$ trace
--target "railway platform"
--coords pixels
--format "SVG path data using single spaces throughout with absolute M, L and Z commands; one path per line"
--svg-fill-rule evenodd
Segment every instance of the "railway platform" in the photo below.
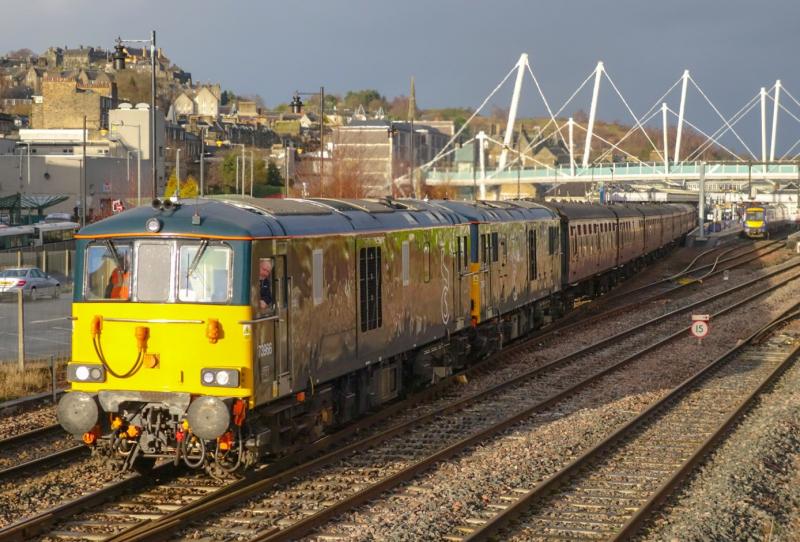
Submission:
M 726 228 L 723 223 L 709 223 L 705 225 L 705 230 L 704 238 L 700 238 L 700 229 L 696 228 L 687 235 L 687 246 L 702 246 L 711 248 L 736 238 L 742 234 L 743 228 L 742 224 L 737 222 L 730 222 Z

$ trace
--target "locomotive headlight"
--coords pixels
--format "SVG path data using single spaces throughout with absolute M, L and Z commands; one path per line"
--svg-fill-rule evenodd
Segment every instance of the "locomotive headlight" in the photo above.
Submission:
M 161 230 L 162 226 L 162 221 L 154 217 L 149 219 L 145 223 L 145 227 L 147 232 L 152 233 L 157 233 Z
M 90 376 L 90 372 L 88 367 L 84 366 L 80 366 L 76 368 L 75 373 L 76 378 L 81 381 L 87 381 Z
M 201 378 L 202 384 L 207 386 L 230 387 L 238 387 L 240 378 L 239 371 L 234 369 L 203 369 L 201 373 Z
M 101 365 L 87 364 L 71 364 L 67 366 L 67 382 L 105 382 L 105 370 Z

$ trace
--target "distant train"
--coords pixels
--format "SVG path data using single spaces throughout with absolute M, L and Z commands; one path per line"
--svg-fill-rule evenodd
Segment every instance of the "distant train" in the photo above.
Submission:
M 333 427 L 356 418 L 414 388 L 431 384 L 569 311 L 577 298 L 601 293 L 645 262 L 662 254 L 697 226 L 695 208 L 683 205 L 618 205 L 540 204 L 528 201 L 482 202 L 397 200 L 274 199 L 190 199 L 179 203 L 154 201 L 154 208 L 138 207 L 85 227 L 76 237 L 72 354 L 66 373 L 72 389 L 58 402 L 58 421 L 116 468 L 146 467 L 158 458 L 175 460 L 219 474 L 239 470 L 265 456 L 298 450 Z
M 747 237 L 752 238 L 769 238 L 772 233 L 787 225 L 788 221 L 788 213 L 786 209 L 782 204 L 776 205 L 752 205 L 746 208 L 744 224 L 744 232 Z

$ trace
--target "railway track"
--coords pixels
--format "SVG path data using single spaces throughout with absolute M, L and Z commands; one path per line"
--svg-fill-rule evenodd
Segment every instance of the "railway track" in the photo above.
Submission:
M 306 470 L 310 472 L 360 449 L 366 449 L 429 421 L 445 413 L 467 408 L 471 402 L 502 390 L 504 386 L 498 386 L 480 393 L 468 400 L 456 401 L 427 415 L 407 422 L 346 447 L 342 450 L 325 455 L 305 465 L 290 470 L 290 464 L 275 464 L 271 468 L 257 472 L 244 480 L 211 492 L 206 490 L 210 486 L 205 478 L 197 477 L 196 485 L 199 489 L 195 492 L 186 491 L 195 498 L 159 503 L 158 511 L 135 515 L 127 523 L 114 518 L 120 511 L 112 506 L 105 524 L 117 526 L 109 532 L 101 533 L 80 531 L 83 526 L 96 531 L 101 520 L 76 519 L 71 527 L 59 528 L 56 532 L 60 538 L 81 537 L 88 534 L 97 539 L 104 539 L 116 534 L 119 539 L 136 539 L 139 534 L 139 521 L 149 521 L 157 530 L 168 524 L 168 530 L 174 530 L 179 520 L 177 513 L 189 514 L 191 519 L 208 512 L 207 506 L 220 507 L 219 500 L 229 494 L 239 496 L 283 483 Z M 103 489 L 95 495 L 88 495 L 79 502 L 59 507 L 55 513 L 47 512 L 45 522 L 34 518 L 24 524 L 15 526 L 0 532 L 0 539 L 24 539 L 43 530 L 56 519 L 74 516 L 81 510 L 107 500 L 117 498 L 121 494 L 147 481 L 143 479 L 133 483 L 126 480 Z M 597 344 L 557 361 L 539 370 L 519 377 L 517 383 L 555 369 L 567 362 L 602 346 Z M 320 446 L 310 452 L 319 454 L 328 446 L 350 437 L 344 434 L 325 438 Z M 166 495 L 173 493 L 177 496 L 180 492 L 170 492 L 167 486 L 155 486 L 148 494 Z M 387 409 L 382 418 L 388 417 L 413 403 L 395 405 Z M 528 344 L 530 348 L 541 342 L 542 338 L 536 338 L 511 349 L 520 355 L 520 348 Z M 174 479 L 181 489 L 189 487 L 192 476 Z M 136 510 L 138 506 L 145 506 L 134 497 L 127 498 L 130 502 L 127 508 Z M 167 468 L 158 474 L 167 481 L 157 483 L 167 483 L 178 474 L 166 476 Z M 365 420 L 360 429 L 377 422 Z M 439 392 L 431 390 L 424 394 L 429 398 Z M 262 483 L 262 489 L 254 490 L 253 483 Z M 503 352 L 502 357 L 510 357 L 513 351 Z M 659 318 L 645 324 L 649 326 L 663 318 Z M 679 312 L 685 312 L 692 307 L 686 307 Z M 97 518 L 97 511 L 93 509 L 92 514 Z M 224 504 L 220 508 L 226 508 L 231 504 Z M 127 535 L 123 529 L 130 528 Z M 355 431 L 344 431 L 350 435 Z M 771 274 L 786 271 L 782 269 Z M 616 334 L 612 339 L 621 338 Z
M 701 254 L 690 265 L 679 273 L 636 288 L 600 298 L 594 306 L 583 309 L 584 305 L 566 317 L 532 334 L 531 339 L 541 340 L 560 335 L 570 330 L 605 320 L 615 315 L 632 310 L 694 286 L 703 281 L 737 268 L 777 251 L 782 247 L 782 241 L 771 241 L 757 247 L 744 247 L 749 249 L 742 253 L 726 258 L 721 257 L 731 252 L 727 249 L 724 254 L 718 255 L 714 262 L 697 267 L 693 267 L 700 257 L 720 249 L 712 249 Z M 738 250 L 743 247 L 735 247 L 731 250 Z M 691 275 L 697 273 L 697 278 Z
M 560 539 L 579 540 L 623 540 L 634 534 L 649 516 L 724 437 L 727 431 L 772 383 L 795 361 L 800 350 L 800 333 L 777 333 L 765 339 L 779 324 L 800 317 L 797 304 L 705 367 L 634 419 L 571 463 L 533 488 L 517 487 L 502 501 L 486 507 L 486 514 L 471 518 L 449 540 L 483 540 L 495 535 L 503 539 L 534 540 Z
M 294 468 L 271 475 L 263 472 L 225 487 L 182 506 L 168 503 L 164 508 L 177 508 L 170 512 L 150 512 L 147 522 L 116 532 L 113 540 L 147 540 L 162 539 L 189 523 L 205 519 L 211 514 L 245 503 L 237 513 L 215 520 L 214 525 L 202 525 L 202 531 L 211 535 L 244 537 L 253 536 L 255 540 L 293 539 L 313 531 L 331 518 L 353 508 L 417 475 L 431 466 L 499 433 L 535 412 L 550 408 L 605 376 L 628 366 L 639 357 L 686 334 L 686 325 L 680 325 L 678 330 L 628 356 L 618 354 L 610 361 L 605 350 L 599 353 L 595 345 L 589 348 L 597 354 L 591 364 L 580 364 L 572 355 L 520 376 L 516 381 L 500 384 L 420 417 L 398 425 Z M 717 316 L 736 309 L 800 276 L 793 274 L 788 278 L 717 311 Z M 79 538 L 84 534 L 80 527 L 88 520 L 82 517 L 56 528 L 55 534 Z M 111 503 L 106 516 L 125 523 L 125 516 Z M 534 394 L 524 382 L 535 379 L 541 389 Z M 105 513 L 94 508 L 90 514 L 95 518 Z M 114 519 L 95 519 L 100 523 L 114 523 Z M 449 413 L 450 417 L 445 422 L 438 419 Z M 568 364 L 570 370 L 556 370 Z
M 0 440 L 0 482 L 39 468 L 49 468 L 72 460 L 83 455 L 88 455 L 88 449 L 82 445 L 76 445 L 60 426 L 56 424 L 38 428 L 33 430 Z

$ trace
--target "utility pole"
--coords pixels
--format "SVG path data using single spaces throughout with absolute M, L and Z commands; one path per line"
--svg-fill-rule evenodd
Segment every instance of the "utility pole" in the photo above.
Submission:
M 254 173 L 254 154 L 253 150 L 250 150 L 250 185 L 250 196 L 252 199 L 253 195 Z
M 175 196 L 178 197 L 180 196 L 180 158 L 181 148 L 176 148 L 176 183 Z
M 320 121 L 319 119 L 320 126 L 320 169 L 319 173 L 320 185 L 320 197 L 323 193 L 324 169 L 324 86 L 320 86 Z
M 87 207 L 86 182 L 87 158 L 86 154 L 87 136 L 87 118 L 85 114 L 83 117 L 83 129 L 82 152 L 81 184 L 81 226 L 85 227 L 86 223 Z
M 520 146 L 521 134 L 520 132 L 517 142 L 517 159 L 518 163 L 517 172 L 517 200 L 521 199 L 521 178 L 522 160 L 522 156 L 520 152 Z
M 410 150 L 409 173 L 409 178 L 411 185 L 415 197 L 419 199 L 420 195 L 417 189 L 416 183 L 414 177 L 414 168 L 415 152 L 414 143 L 415 145 L 414 136 L 414 120 L 412 117 L 410 120 Z
M 700 230 L 698 238 L 700 240 L 705 240 L 705 232 L 704 228 L 705 214 L 705 162 L 701 161 L 699 164 L 699 204 L 698 206 Z
M 201 198 L 204 194 L 204 165 L 205 143 L 204 145 L 205 137 L 205 128 L 202 128 L 200 135 L 201 139 L 200 173 L 200 178 L 199 195 Z
M 153 198 L 157 198 L 157 156 L 156 115 L 156 62 L 155 58 L 156 50 L 156 33 L 154 29 L 151 33 L 150 45 L 151 63 L 151 124 L 150 128 L 151 142 L 151 153 L 152 180 Z

